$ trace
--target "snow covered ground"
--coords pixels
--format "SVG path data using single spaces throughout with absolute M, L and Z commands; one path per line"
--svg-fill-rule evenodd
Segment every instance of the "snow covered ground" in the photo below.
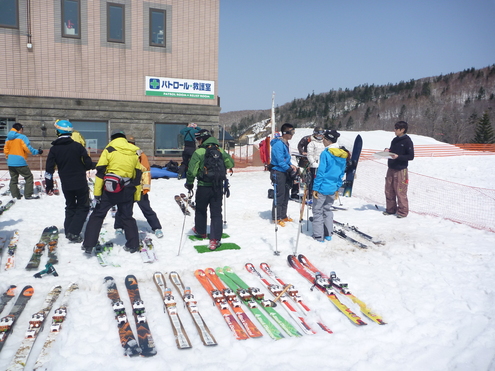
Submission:
M 341 199 L 348 210 L 336 212 L 335 219 L 355 226 L 378 239 L 386 241 L 385 245 L 370 245 L 367 250 L 359 249 L 336 237 L 323 245 L 311 239 L 311 226 L 304 219 L 297 252 L 305 255 L 324 272 L 335 271 L 355 295 L 366 303 L 388 323 L 381 326 L 363 318 L 369 325 L 356 327 L 319 292 L 310 290 L 310 284 L 286 263 L 286 257 L 294 251 L 299 223 L 291 223 L 277 232 L 277 247 L 281 254 L 275 257 L 275 228 L 270 222 L 271 202 L 266 196 L 270 183 L 268 173 L 261 171 L 236 171 L 230 179 L 232 196 L 227 200 L 225 219 L 227 240 L 241 245 L 241 250 L 197 254 L 191 241 L 182 236 L 183 216 L 173 199 L 173 195 L 185 191 L 182 180 L 153 180 L 150 199 L 164 226 L 165 238 L 154 240 L 160 262 L 144 265 L 138 255 L 122 251 L 123 238 L 114 236 L 111 215 L 106 221 L 107 238 L 115 242 L 114 254 L 122 267 L 100 267 L 94 257 L 89 259 L 82 254 L 79 245 L 70 244 L 62 236 L 59 245 L 60 263 L 56 266 L 59 276 L 36 279 L 24 268 L 44 227 L 54 224 L 63 228 L 64 196 L 45 196 L 38 201 L 20 200 L 0 218 L 1 235 L 19 229 L 20 237 L 16 267 L 8 272 L 3 270 L 6 254 L 2 254 L 0 277 L 0 293 L 13 283 L 20 289 L 29 283 L 36 290 L 0 354 L 0 370 L 7 368 L 24 335 L 31 315 L 40 309 L 45 296 L 53 285 L 61 284 L 64 290 L 74 280 L 81 288 L 73 293 L 66 322 L 54 346 L 49 370 L 229 370 L 295 370 L 308 369 L 347 370 L 495 370 L 495 325 L 492 317 L 495 300 L 495 234 L 440 219 L 411 213 L 406 219 L 384 216 L 364 201 L 354 197 Z M 318 330 L 316 335 L 273 341 L 266 335 L 259 339 L 235 340 L 216 307 L 192 273 L 199 268 L 231 266 L 248 284 L 262 286 L 243 267 L 248 261 L 256 265 L 266 261 L 285 281 L 295 285 L 306 302 L 335 333 L 331 335 Z M 131 307 L 123 281 L 127 274 L 134 274 L 138 280 L 158 354 L 151 358 L 128 358 L 123 356 L 113 312 L 103 286 L 103 278 L 110 275 L 115 278 L 128 314 Z M 189 350 L 177 350 L 168 316 L 164 313 L 160 296 L 152 279 L 155 270 L 166 274 L 174 269 L 180 273 L 185 284 L 191 286 L 201 312 L 219 345 L 215 347 L 203 347 L 189 314 L 175 291 L 179 313 L 193 345 Z M 448 180 L 490 188 L 495 184 L 494 174 L 485 170 L 495 167 L 495 156 L 467 156 L 443 158 L 417 158 L 410 165 L 411 171 Z M 381 150 L 390 144 L 393 132 L 362 132 L 364 147 Z M 31 353 L 26 369 L 32 369 L 49 329 L 46 325 Z M 290 216 L 298 220 L 300 204 L 290 201 Z M 434 139 L 413 135 L 414 144 L 432 144 Z M 136 206 L 135 216 L 141 228 L 148 228 L 144 218 Z M 356 133 L 343 132 L 341 142 L 352 141 Z M 186 217 L 184 231 L 189 234 L 194 218 Z M 294 148 L 305 131 L 298 129 L 292 144 Z M 343 299 L 357 314 L 360 310 L 353 304 Z M 1 315 L 5 316 L 13 305 L 12 300 Z M 181 254 L 176 256 L 181 238 L 183 243 Z M 282 316 L 289 317 L 279 305 Z M 9 198 L 4 196 L 0 198 L 5 204 Z

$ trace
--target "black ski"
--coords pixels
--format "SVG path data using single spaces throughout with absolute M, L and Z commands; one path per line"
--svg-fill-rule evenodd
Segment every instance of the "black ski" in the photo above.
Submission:
M 351 158 L 351 164 L 347 167 L 345 179 L 343 185 L 344 189 L 343 194 L 346 197 L 352 197 L 352 190 L 356 172 L 357 167 L 363 144 L 362 137 L 358 134 L 354 142 Z

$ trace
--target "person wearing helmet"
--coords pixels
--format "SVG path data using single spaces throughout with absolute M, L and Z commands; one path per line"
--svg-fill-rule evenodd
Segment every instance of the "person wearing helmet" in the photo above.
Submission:
M 196 203 L 194 233 L 205 238 L 207 237 L 207 212 L 208 206 L 210 211 L 210 233 L 209 250 L 216 250 L 221 244 L 221 237 L 223 232 L 222 205 L 226 169 L 232 169 L 234 166 L 234 161 L 231 156 L 220 147 L 217 139 L 211 136 L 210 132 L 204 128 L 195 134 L 196 139 L 199 145 L 198 149 L 194 152 L 189 164 L 185 186 L 189 191 L 193 190 L 195 177 L 198 179 L 195 202 Z
M 180 133 L 184 138 L 184 149 L 182 155 L 183 160 L 179 168 L 178 179 L 180 179 L 184 177 L 187 171 L 189 162 L 193 154 L 196 149 L 196 140 L 195 135 L 202 129 L 195 123 L 189 123 L 185 128 L 181 129 Z
M 65 211 L 64 229 L 66 238 L 71 242 L 76 243 L 82 242 L 81 232 L 90 208 L 89 189 L 86 175 L 86 171 L 94 168 L 92 161 L 84 147 L 79 143 L 72 139 L 73 127 L 71 122 L 67 120 L 57 120 L 54 124 L 58 138 L 51 143 L 52 146 L 48 154 L 46 162 L 45 181 L 47 194 L 52 195 L 54 187 L 54 178 L 55 169 L 57 167 L 66 204 Z
M 41 155 L 44 151 L 40 148 L 37 150 L 32 147 L 29 140 L 26 135 L 23 134 L 24 128 L 21 123 L 15 123 L 7 136 L 4 148 L 4 153 L 7 159 L 7 163 L 10 175 L 10 191 L 13 198 L 21 199 L 21 194 L 18 187 L 18 179 L 20 175 L 25 179 L 24 194 L 25 199 L 38 199 L 40 196 L 33 196 L 33 187 L 34 189 L 33 174 L 29 168 L 26 160 L 29 154 L 36 155 Z
M 319 163 L 320 154 L 325 148 L 323 141 L 323 134 L 326 132 L 320 127 L 316 127 L 313 132 L 311 139 L 307 146 L 307 158 L 309 165 L 309 176 L 305 178 L 308 179 L 307 184 L 309 204 L 313 203 L 312 202 L 312 193 L 314 180 Z
M 141 198 L 137 203 L 142 212 L 157 238 L 163 238 L 162 226 L 155 211 L 151 207 L 148 194 L 151 188 L 151 183 L 150 164 L 147 156 L 140 148 L 137 152 L 143 171 L 141 182 L 142 192 Z M 123 234 L 123 226 L 121 220 L 121 215 L 118 208 L 115 217 L 114 227 L 117 234 Z M 135 140 L 134 136 L 128 136 L 127 141 L 131 144 L 135 145 Z

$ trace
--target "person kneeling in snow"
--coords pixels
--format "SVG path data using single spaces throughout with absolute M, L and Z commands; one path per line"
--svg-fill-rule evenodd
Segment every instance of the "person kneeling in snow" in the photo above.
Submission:
M 313 238 L 319 242 L 330 241 L 333 228 L 333 213 L 331 208 L 334 201 L 335 193 L 342 185 L 345 172 L 348 153 L 345 149 L 338 148 L 336 143 L 340 134 L 334 130 L 324 132 L 323 141 L 325 148 L 320 156 L 319 164 L 313 186 Z M 325 227 L 327 231 L 325 234 Z

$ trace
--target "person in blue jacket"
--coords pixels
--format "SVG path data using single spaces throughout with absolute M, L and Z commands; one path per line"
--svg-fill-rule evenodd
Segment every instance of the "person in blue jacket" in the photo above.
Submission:
M 190 123 L 185 128 L 181 129 L 180 133 L 184 138 L 184 149 L 182 155 L 182 162 L 179 168 L 178 177 L 179 180 L 185 176 L 187 172 L 189 162 L 192 156 L 196 149 L 196 141 L 195 134 L 199 133 L 200 130 L 203 130 L 195 123 Z
M 29 140 L 26 135 L 23 134 L 23 125 L 19 123 L 15 123 L 7 136 L 4 148 L 4 152 L 7 159 L 7 163 L 11 179 L 10 180 L 10 191 L 13 198 L 21 199 L 21 195 L 18 186 L 18 180 L 20 175 L 25 179 L 24 194 L 25 199 L 38 199 L 40 196 L 33 196 L 33 190 L 34 186 L 33 181 L 33 175 L 26 161 L 29 154 L 36 155 L 41 155 L 44 151 L 40 148 L 37 150 L 32 147 Z
M 270 178 L 274 187 L 274 199 L 272 207 L 272 220 L 279 225 L 284 227 L 286 222 L 291 222 L 294 220 L 288 217 L 287 212 L 290 190 L 291 189 L 297 174 L 297 167 L 291 163 L 291 156 L 288 141 L 293 137 L 295 130 L 293 126 L 289 123 L 284 123 L 281 128 L 281 137 L 274 138 L 271 142 L 271 151 Z M 276 213 L 275 211 L 276 204 Z
M 323 141 L 325 148 L 320 155 L 319 164 L 313 186 L 313 238 L 319 242 L 330 241 L 333 228 L 333 217 L 332 206 L 335 198 L 335 194 L 342 185 L 346 167 L 348 152 L 338 147 L 336 143 L 340 134 L 334 130 L 324 132 Z

